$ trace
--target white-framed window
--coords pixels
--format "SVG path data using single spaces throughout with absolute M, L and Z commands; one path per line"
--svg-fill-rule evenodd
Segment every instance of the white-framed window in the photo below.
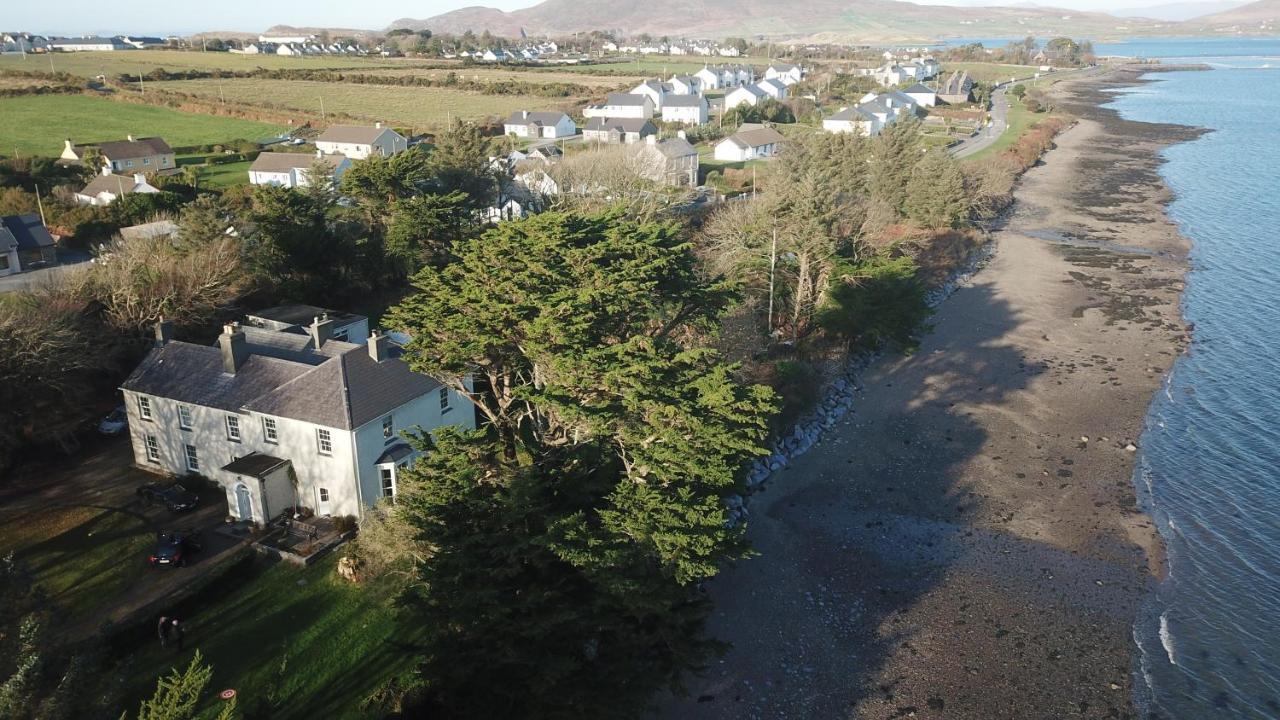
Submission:
M 382 420 L 382 434 L 384 439 L 391 439 L 394 435 L 394 421 L 393 416 L 389 415 Z
M 191 430 L 193 425 L 190 406 L 178 405 L 179 425 L 180 429 L 185 430 Z
M 149 397 L 140 395 L 137 399 L 140 417 L 145 420 L 152 420 L 153 418 L 151 405 Z
M 151 162 L 150 158 L 144 158 L 143 160 L 143 164 L 145 165 L 149 165 L 152 163 Z
M 265 417 L 262 420 L 264 439 L 270 443 L 278 443 L 278 430 L 275 418 Z
M 332 455 L 333 448 L 331 432 L 327 429 L 323 428 L 317 428 L 317 434 L 318 450 L 321 455 Z
M 198 471 L 199 467 L 198 452 L 196 446 L 185 443 L 184 448 L 187 469 L 190 471 Z
M 238 415 L 230 414 L 226 416 L 226 427 L 228 440 L 235 442 L 241 442 L 241 436 L 239 419 Z
M 395 494 L 395 475 L 394 466 L 390 465 L 379 466 L 381 494 L 382 498 L 394 498 Z
M 438 392 L 440 407 L 442 412 L 446 412 L 451 409 L 450 406 L 450 399 L 448 387 L 441 387 Z
M 320 502 L 326 503 L 329 502 L 329 491 L 325 488 L 321 487 L 323 488 L 319 488 L 319 496 Z
M 155 435 L 149 434 L 145 436 L 145 444 L 147 461 L 158 464 L 160 460 L 159 444 Z

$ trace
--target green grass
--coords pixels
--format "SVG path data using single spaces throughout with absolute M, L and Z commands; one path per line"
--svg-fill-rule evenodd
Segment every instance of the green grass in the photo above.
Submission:
M 1027 77 L 1038 71 L 1038 67 L 1021 65 L 972 62 L 948 62 L 941 65 L 940 77 L 944 78 L 953 71 L 966 70 L 974 80 L 985 83 L 1002 82 L 1015 77 Z
M 452 118 L 477 120 L 489 117 L 504 117 L 519 109 L 538 109 L 569 108 L 576 104 L 572 98 L 552 98 L 518 95 L 487 95 L 434 87 L 386 87 L 370 85 L 263 79 L 174 81 L 154 84 L 167 89 L 217 99 L 221 90 L 229 102 L 239 102 L 299 111 L 317 115 L 321 109 L 321 97 L 326 113 L 342 113 L 368 121 L 381 120 L 418 129 L 443 126 Z
M 746 58 L 675 58 L 643 58 L 594 64 L 554 66 L 556 71 L 599 75 L 621 75 L 651 77 L 661 75 L 665 79 L 674 74 L 693 74 L 707 65 L 730 64 L 748 64 L 756 66 L 758 74 L 762 74 L 763 69 L 768 63 L 748 62 Z
M 0 69 L 65 72 L 84 77 L 93 77 L 100 74 L 111 76 L 123 73 L 144 74 L 158 68 L 170 70 L 211 70 L 216 69 L 249 71 L 258 68 L 276 69 L 295 68 L 368 68 L 391 67 L 407 63 L 403 60 L 354 57 L 307 57 L 299 58 L 270 55 L 252 55 L 191 51 L 143 50 L 129 51 L 58 53 L 42 55 L 15 56 L 11 55 L 0 56 Z
M 43 95 L 0 99 L 0 154 L 18 153 L 25 156 L 39 155 L 56 157 L 62 152 L 64 139 L 69 138 L 78 143 L 122 139 L 130 134 L 137 136 L 161 136 L 173 147 L 221 142 L 236 139 L 255 140 L 279 134 L 283 128 L 260 122 L 180 112 L 172 109 L 126 103 L 81 95 Z
M 223 188 L 241 184 L 249 184 L 248 170 L 253 161 L 204 165 L 205 155 L 190 155 L 176 157 L 177 166 L 193 165 L 198 168 L 200 187 Z
M 188 661 L 197 647 L 215 670 L 209 696 L 225 688 L 235 688 L 241 709 L 250 709 L 263 700 L 274 685 L 278 704 L 264 715 L 282 720 L 323 718 L 330 719 L 365 717 L 357 708 L 361 700 L 388 678 L 408 668 L 412 655 L 411 644 L 420 639 L 394 622 L 389 587 L 375 583 L 355 585 L 336 576 L 334 555 L 304 570 L 282 563 L 271 565 L 259 561 L 245 576 L 236 574 L 224 581 L 233 586 L 226 594 L 188 613 L 185 652 L 150 644 L 131 658 L 132 697 L 149 696 L 154 690 L 155 678 Z M 288 655 L 284 674 L 278 672 L 283 653 Z

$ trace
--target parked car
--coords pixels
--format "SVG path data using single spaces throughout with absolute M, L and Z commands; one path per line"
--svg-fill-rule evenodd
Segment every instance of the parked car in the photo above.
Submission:
M 201 551 L 203 546 L 198 532 L 187 530 L 176 530 L 159 533 L 156 547 L 149 557 L 149 563 L 153 566 L 164 566 L 181 567 L 187 564 L 190 556 Z
M 123 432 L 127 427 L 127 413 L 125 407 L 122 405 L 117 407 L 98 424 L 98 432 L 103 435 L 110 436 L 114 436 Z
M 158 483 L 150 483 L 138 488 L 137 493 L 143 500 L 144 504 L 155 502 L 163 503 L 171 512 L 182 512 L 189 511 L 195 508 L 198 502 L 198 495 L 189 491 L 179 483 L 165 485 Z

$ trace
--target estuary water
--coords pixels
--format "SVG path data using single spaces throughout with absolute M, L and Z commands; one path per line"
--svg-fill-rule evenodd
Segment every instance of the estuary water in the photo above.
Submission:
M 1098 52 L 1208 64 L 1210 71 L 1151 74 L 1150 83 L 1120 92 L 1112 106 L 1128 119 L 1199 126 L 1211 131 L 1196 140 L 1168 147 L 1161 173 L 1176 196 L 1168 212 L 1193 245 L 1182 314 L 1194 327 L 1188 353 L 1175 363 L 1164 390 L 1152 401 L 1135 479 L 1168 547 L 1168 577 L 1149 600 L 1149 610 L 1135 627 L 1139 703 L 1146 717 L 1195 720 L 1214 718 L 1280 718 L 1280 38 L 1150 40 L 1098 47 Z

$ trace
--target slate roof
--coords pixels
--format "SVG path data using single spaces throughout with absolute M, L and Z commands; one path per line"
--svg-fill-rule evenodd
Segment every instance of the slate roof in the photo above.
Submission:
M 373 126 L 334 125 L 329 127 L 316 138 L 316 142 L 325 142 L 359 144 L 370 144 L 384 132 L 389 132 L 388 128 L 380 128 Z
M 330 340 L 319 350 L 312 349 L 309 336 L 243 327 L 249 349 L 248 357 L 235 374 L 223 373 L 221 348 L 173 341 L 151 351 L 121 386 L 125 390 L 233 412 L 250 411 L 346 430 L 355 429 L 412 400 L 440 387 L 436 379 L 412 372 L 393 349 L 392 358 L 379 363 L 370 358 L 365 346 Z
M 646 101 L 653 102 L 646 95 L 629 93 L 609 93 L 604 104 L 607 106 L 640 106 L 644 105 Z
M 775 79 L 770 78 L 761 81 L 757 83 L 757 86 L 763 86 L 767 85 L 774 88 L 779 91 L 785 91 L 786 85 Z
M 92 197 L 104 192 L 108 192 L 118 196 L 133 193 L 137 184 L 136 180 L 132 175 L 120 174 L 102 174 L 97 176 L 79 192 L 79 194 Z
M 129 140 L 108 141 L 96 144 L 103 156 L 112 160 L 135 159 L 159 155 L 172 154 L 173 151 L 166 141 L 159 137 L 148 137 Z
M 515 111 L 506 119 L 505 124 L 514 125 L 522 125 L 538 123 L 544 125 L 555 125 L 559 123 L 561 119 L 565 117 L 565 113 L 553 111 Z
M 616 130 L 627 133 L 656 132 L 656 128 L 651 121 L 641 118 L 613 118 L 593 117 L 588 120 L 586 130 L 594 132 Z
M 923 93 L 933 94 L 937 91 L 921 83 L 917 83 L 901 92 L 908 94 L 925 94 Z
M 697 150 L 683 138 L 671 138 L 655 143 L 654 147 L 665 156 L 670 159 L 679 159 L 697 155 Z
M 318 158 L 315 154 L 303 153 L 264 152 L 259 154 L 250 167 L 249 172 L 265 172 L 284 173 L 295 169 L 308 170 L 318 161 L 327 163 L 335 167 L 344 161 L 346 156 L 339 154 L 333 154 Z
M 302 326 L 309 326 L 316 317 L 325 315 L 339 325 L 344 325 L 357 320 L 364 319 L 362 315 L 333 310 L 302 303 L 288 303 L 256 311 L 249 315 L 250 318 L 260 318 L 265 320 Z
M 702 96 L 696 95 L 677 95 L 668 95 L 664 102 L 664 107 L 698 107 L 704 105 L 706 101 Z
M 862 108 L 854 107 L 846 107 L 825 119 L 837 121 L 871 121 L 875 120 L 874 116 Z
M 748 124 L 744 123 L 735 134 L 727 138 L 742 148 L 756 147 L 785 142 L 785 137 L 772 128 L 757 124 Z
M 41 221 L 39 215 L 34 213 L 0 217 L 0 251 L 6 252 L 11 249 L 30 250 L 54 246 L 54 240 Z
M 745 85 L 737 88 L 730 92 L 729 95 L 742 91 L 746 91 L 753 95 L 758 99 L 761 98 L 768 97 L 768 94 L 755 85 Z
M 253 452 L 248 455 L 238 458 L 220 469 L 235 474 L 261 478 L 289 461 L 257 452 Z

